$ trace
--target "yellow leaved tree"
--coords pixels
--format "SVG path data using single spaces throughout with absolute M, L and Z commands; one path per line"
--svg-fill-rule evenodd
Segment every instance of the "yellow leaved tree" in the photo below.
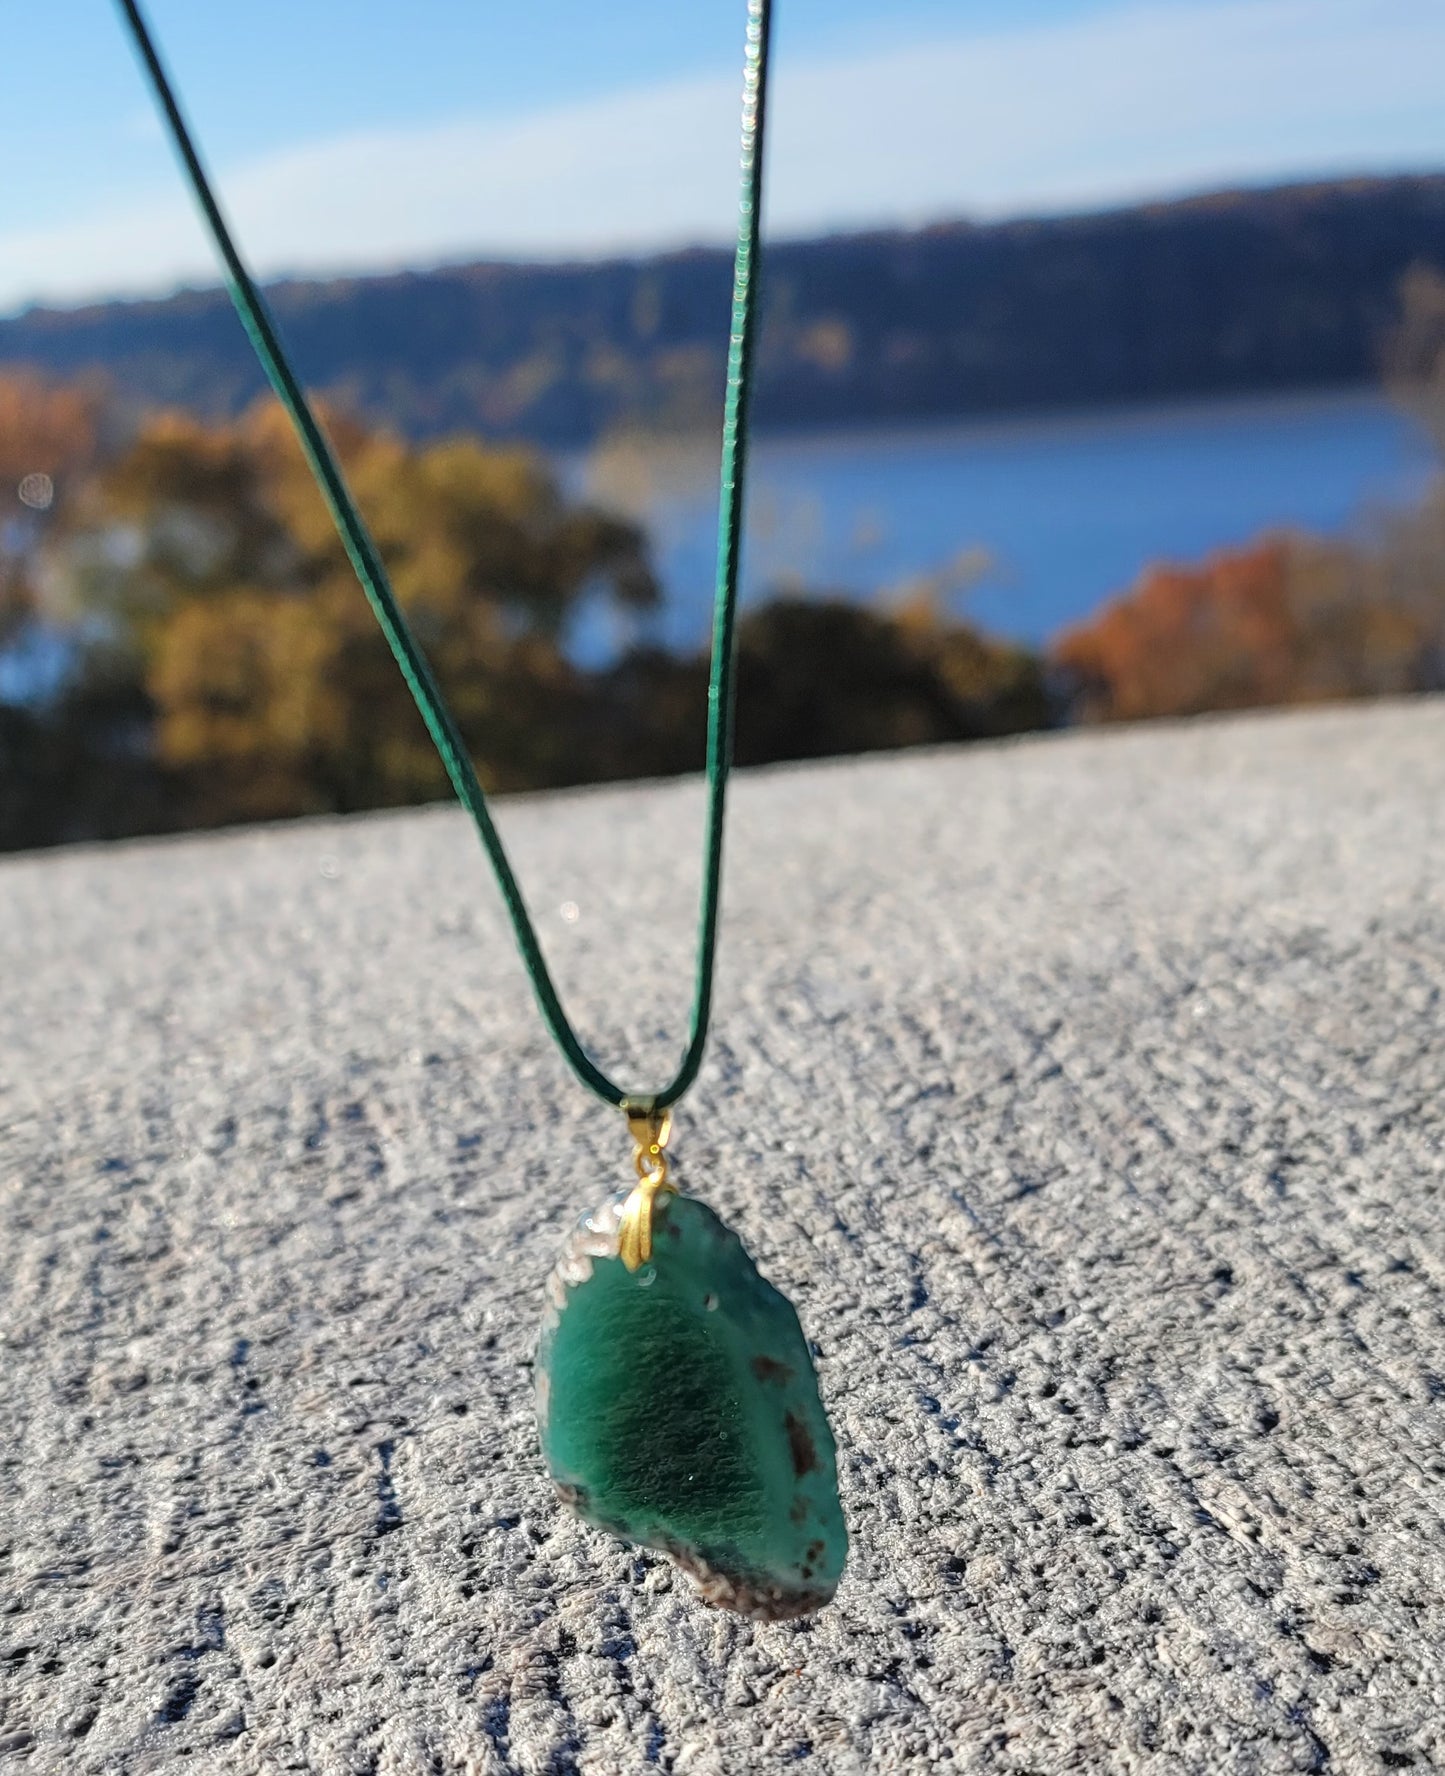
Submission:
M 78 522 L 92 546 L 71 535 L 71 560 L 87 562 L 78 596 L 120 649 L 138 658 L 155 711 L 155 755 L 188 787 L 190 818 L 205 824 L 415 802 L 446 790 L 441 768 L 282 414 L 267 402 L 229 426 L 205 426 L 179 413 L 156 415 L 98 477 Z M 574 780 L 578 773 L 568 713 L 584 692 L 559 643 L 581 600 L 598 595 L 632 610 L 648 610 L 658 599 L 642 533 L 632 523 L 565 498 L 554 475 L 533 454 L 458 438 L 419 448 L 331 413 L 329 428 L 408 617 L 446 691 L 485 787 L 503 789 Z

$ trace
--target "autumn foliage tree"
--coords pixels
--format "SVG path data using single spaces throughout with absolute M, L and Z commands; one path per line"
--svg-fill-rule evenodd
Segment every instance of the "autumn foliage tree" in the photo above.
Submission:
M 1074 713 L 1083 719 L 1115 721 L 1407 693 L 1440 688 L 1445 682 L 1445 496 L 1438 491 L 1416 511 L 1396 518 L 1365 542 L 1331 543 L 1298 536 L 1276 536 L 1244 549 L 1218 553 L 1196 567 L 1153 567 L 1129 593 L 1057 639 L 1052 656 L 1072 688 Z
M 86 561 L 84 598 L 120 650 L 130 651 L 154 705 L 156 758 L 187 788 L 191 818 L 205 823 L 406 803 L 445 792 L 441 767 L 283 417 L 268 403 L 231 426 L 207 427 L 175 413 L 154 417 L 96 481 L 80 526 L 70 537 L 73 559 Z M 566 705 L 577 696 L 577 677 L 557 643 L 580 599 L 597 592 L 632 610 L 647 610 L 658 598 L 641 533 L 628 522 L 564 500 L 552 475 L 532 454 L 453 439 L 420 450 L 332 415 L 331 431 L 405 610 L 446 690 L 486 786 L 531 787 L 565 777 Z
M 104 386 L 92 380 L 78 385 L 51 382 L 33 373 L 19 372 L 0 377 L 0 647 L 13 640 L 19 627 L 36 616 L 38 602 L 33 574 L 36 555 L 44 536 L 78 482 L 94 461 L 101 441 L 106 404 Z
M 135 678 L 73 673 L 76 612 L 63 594 L 56 547 L 98 463 L 117 447 L 125 425 L 102 382 L 56 383 L 24 371 L 0 376 L 0 669 L 0 848 L 106 835 L 164 823 L 152 771 L 134 744 L 135 725 L 148 719 L 146 699 Z

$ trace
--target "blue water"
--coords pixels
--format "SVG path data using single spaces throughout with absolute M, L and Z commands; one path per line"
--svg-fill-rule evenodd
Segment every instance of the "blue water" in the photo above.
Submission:
M 1240 400 L 1049 419 L 763 439 L 754 446 L 743 596 L 789 585 L 873 597 L 933 574 L 945 604 L 997 632 L 1036 642 L 1089 613 L 1158 560 L 1190 561 L 1282 526 L 1338 535 L 1419 494 L 1435 466 L 1423 436 L 1378 393 L 1352 392 L 1301 397 Z M 681 645 L 697 644 L 706 633 L 716 518 L 714 449 L 701 445 L 660 455 L 651 474 L 635 470 L 622 491 L 650 531 L 668 602 L 659 623 L 665 640 Z M 580 653 L 607 647 L 606 627 L 595 619 L 575 638 Z M 580 475 L 599 498 L 617 491 L 594 460 Z

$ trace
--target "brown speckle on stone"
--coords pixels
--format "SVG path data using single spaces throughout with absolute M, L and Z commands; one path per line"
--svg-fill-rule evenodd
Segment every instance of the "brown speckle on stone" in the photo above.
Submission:
M 759 1355 L 752 1359 L 751 1368 L 754 1375 L 760 1382 L 776 1382 L 784 1385 L 792 1380 L 795 1373 L 791 1366 L 767 1355 Z
M 785 1416 L 784 1424 L 788 1439 L 791 1459 L 795 1476 L 800 1478 L 818 1467 L 816 1450 L 809 1430 L 793 1412 L 789 1411 Z

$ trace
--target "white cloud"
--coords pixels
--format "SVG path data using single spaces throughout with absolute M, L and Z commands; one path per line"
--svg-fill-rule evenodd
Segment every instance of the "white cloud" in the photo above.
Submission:
M 782 234 L 963 214 L 986 215 L 1086 206 L 1237 180 L 1445 164 L 1445 120 L 1437 91 L 1445 54 L 1445 7 L 1433 0 L 1202 0 L 1191 6 L 1135 4 L 1061 24 L 974 34 L 809 65 L 777 67 L 771 145 L 768 226 Z M 723 78 L 669 83 L 503 123 L 467 118 L 424 128 L 357 134 L 222 169 L 223 198 L 248 253 L 262 273 L 332 271 L 485 256 L 555 256 L 650 248 L 728 236 L 734 200 L 737 83 Z M 121 208 L 0 236 L 0 307 L 215 280 L 214 260 L 178 186 Z

